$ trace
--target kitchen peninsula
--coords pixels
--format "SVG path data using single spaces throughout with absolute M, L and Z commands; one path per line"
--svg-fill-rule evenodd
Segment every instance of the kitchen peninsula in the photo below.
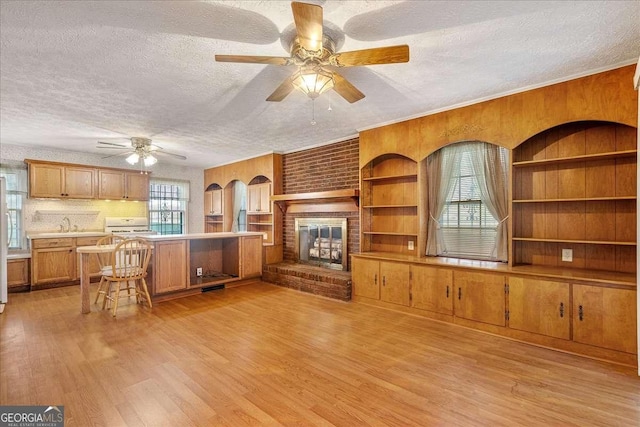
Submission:
M 147 281 L 153 302 L 196 294 L 209 287 L 224 285 L 225 287 L 242 285 L 251 279 L 259 278 L 262 273 L 262 244 L 263 234 L 256 232 L 221 232 L 217 233 L 206 233 L 144 236 L 152 243 L 153 249 Z M 77 251 L 81 256 L 81 313 L 90 313 L 90 300 L 91 254 L 105 250 L 95 246 L 77 247 Z

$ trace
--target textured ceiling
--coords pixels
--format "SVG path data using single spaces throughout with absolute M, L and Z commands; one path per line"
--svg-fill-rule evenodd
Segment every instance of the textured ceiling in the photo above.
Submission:
M 186 162 L 162 157 L 161 162 L 209 167 L 274 151 L 283 152 L 334 142 L 356 134 L 358 130 L 458 105 L 636 62 L 640 54 L 640 1 L 332 1 L 314 2 L 323 6 L 325 23 L 342 42 L 340 52 L 399 44 L 410 45 L 410 63 L 346 68 L 341 71 L 367 98 L 351 105 L 331 90 L 315 101 L 315 126 L 310 125 L 314 103 L 297 91 L 278 104 L 264 101 L 291 72 L 291 68 L 255 64 L 215 63 L 214 54 L 231 54 L 288 56 L 280 38 L 290 30 L 293 19 L 289 1 L 213 1 L 203 2 L 69 1 L 0 1 L 0 143 L 46 146 L 108 155 L 112 151 L 95 149 L 97 141 L 127 143 L 127 136 L 149 137 L 167 151 L 187 155 Z

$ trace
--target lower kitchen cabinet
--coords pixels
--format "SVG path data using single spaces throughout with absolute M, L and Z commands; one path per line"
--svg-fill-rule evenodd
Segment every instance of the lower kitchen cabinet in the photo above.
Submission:
M 408 306 L 410 305 L 410 265 L 407 264 L 381 261 L 380 264 L 380 300 L 388 302 Z
M 412 287 L 412 307 L 433 312 L 450 315 L 453 314 L 453 271 L 448 269 L 426 266 L 411 265 Z
M 509 327 L 515 329 L 568 340 L 571 338 L 571 325 L 570 284 L 566 283 L 519 277 L 509 277 L 509 290 L 508 294 L 509 306 Z
M 262 242 L 263 238 L 260 236 L 250 236 L 241 238 L 242 255 L 240 259 L 241 263 L 241 278 L 261 277 L 262 273 Z
M 156 242 L 152 256 L 153 266 L 152 265 L 153 275 L 157 278 L 154 282 L 153 294 L 159 294 L 186 289 L 189 282 L 187 254 L 187 246 L 188 242 L 185 240 L 173 240 L 167 241 Z
M 380 298 L 379 276 L 380 272 L 380 261 L 376 260 L 361 258 L 352 258 L 352 276 L 353 294 L 356 296 L 379 300 Z
M 9 290 L 16 288 L 25 286 L 29 285 L 30 280 L 29 277 L 29 258 L 20 258 L 18 259 L 13 259 L 7 260 L 7 286 Z
M 38 239 L 33 241 L 32 260 L 32 286 L 44 284 L 73 281 L 77 278 L 76 271 L 76 256 L 73 238 L 59 238 L 57 239 Z
M 637 353 L 637 332 L 636 291 L 625 289 L 608 288 L 595 286 L 573 284 L 573 341 L 630 353 Z
M 454 284 L 455 288 L 454 301 L 454 308 L 455 316 L 470 320 L 501 326 L 506 326 L 505 301 L 505 278 L 503 275 L 473 271 L 454 271 Z

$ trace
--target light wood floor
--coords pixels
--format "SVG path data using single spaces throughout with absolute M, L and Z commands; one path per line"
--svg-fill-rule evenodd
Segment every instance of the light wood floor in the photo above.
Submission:
M 10 295 L 9 303 L 0 318 L 0 404 L 65 405 L 66 426 L 133 426 L 356 425 L 429 426 L 522 425 L 631 426 L 640 424 L 640 382 L 634 369 L 604 363 L 523 344 L 450 325 L 359 304 L 333 301 L 266 284 L 255 284 L 156 304 L 151 311 L 123 302 L 116 320 L 107 311 L 81 315 L 78 286 Z

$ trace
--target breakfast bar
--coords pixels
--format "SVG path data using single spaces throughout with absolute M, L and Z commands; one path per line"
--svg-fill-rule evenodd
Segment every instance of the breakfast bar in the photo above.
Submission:
M 218 286 L 238 286 L 260 277 L 262 273 L 262 246 L 263 234 L 256 232 L 220 232 L 215 233 L 180 234 L 172 235 L 154 235 L 145 237 L 153 246 L 152 256 L 148 272 L 147 283 L 153 302 L 196 294 L 207 288 Z M 91 312 L 90 303 L 91 254 L 114 250 L 111 246 L 81 246 L 76 249 L 80 258 L 81 313 Z

